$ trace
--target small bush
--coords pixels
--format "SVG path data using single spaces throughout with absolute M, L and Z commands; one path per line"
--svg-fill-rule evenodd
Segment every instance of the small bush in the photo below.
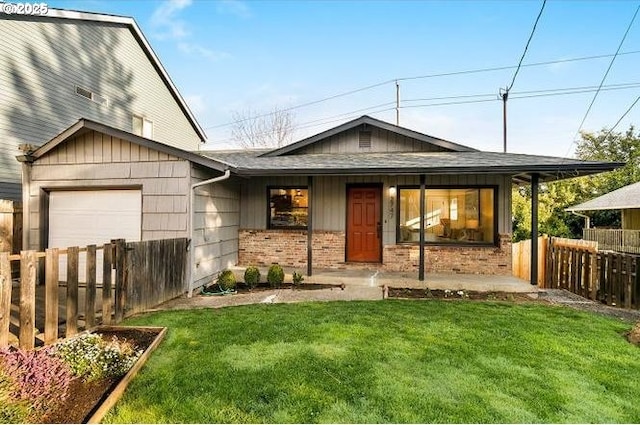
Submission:
M 297 272 L 298 271 L 294 271 L 292 276 L 293 284 L 297 286 L 301 284 L 303 282 L 304 278 L 302 274 Z
M 245 271 L 244 275 L 244 279 L 245 283 L 250 287 L 248 288 L 253 288 L 257 286 L 259 284 L 260 280 L 260 272 L 258 268 L 254 266 L 249 266 Z
M 72 374 L 68 366 L 59 359 L 52 356 L 49 350 L 27 351 L 2 349 L 0 353 L 0 422 L 28 422 L 37 420 L 53 409 L 67 398 L 69 385 L 72 378 Z
M 236 281 L 234 273 L 228 269 L 221 272 L 217 278 L 216 282 L 222 290 L 231 290 L 235 289 L 236 285 Z
M 267 280 L 271 287 L 279 287 L 284 281 L 284 271 L 280 265 L 274 263 L 270 267 L 268 271 Z
M 82 334 L 75 338 L 56 344 L 53 349 L 54 355 L 61 359 L 68 365 L 75 376 L 82 377 L 86 382 L 108 377 L 117 377 L 126 374 L 142 353 L 142 349 L 137 351 L 135 346 L 126 340 L 120 340 L 115 336 L 109 341 L 105 341 L 100 334 Z

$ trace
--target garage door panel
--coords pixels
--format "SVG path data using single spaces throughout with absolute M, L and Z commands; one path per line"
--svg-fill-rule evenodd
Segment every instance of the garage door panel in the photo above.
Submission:
M 142 195 L 140 190 L 127 190 L 63 191 L 52 191 L 49 196 L 49 247 L 65 248 L 71 246 L 83 247 L 92 244 L 101 245 L 113 239 L 124 239 L 128 241 L 141 241 L 142 205 Z M 79 278 L 82 282 L 86 281 L 85 275 L 86 267 L 86 255 L 81 252 L 79 263 Z M 97 281 L 102 283 L 102 249 L 97 252 Z M 60 255 L 60 279 L 66 281 L 66 255 Z

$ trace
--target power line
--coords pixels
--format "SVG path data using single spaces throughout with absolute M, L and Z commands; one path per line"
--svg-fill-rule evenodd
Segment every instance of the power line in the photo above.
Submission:
M 543 0 L 543 3 L 539 13 L 536 19 L 530 35 L 524 50 L 517 67 L 510 85 L 507 87 L 506 92 L 508 93 L 512 88 L 526 54 L 528 50 L 529 46 L 534 34 L 538 23 L 542 14 L 546 4 L 546 0 Z
M 306 107 L 365 91 L 398 81 L 405 81 L 453 76 L 502 71 L 517 68 L 517 65 L 507 66 L 473 69 L 449 72 L 397 78 L 391 79 L 355 89 L 343 92 L 313 101 L 307 102 L 282 109 L 279 111 L 289 111 Z M 521 67 L 534 67 L 573 62 L 593 60 L 606 58 L 614 56 L 614 54 L 602 54 L 582 57 L 563 59 L 526 64 L 522 64 Z M 205 130 L 226 127 L 236 124 L 235 123 L 268 116 L 273 115 L 273 111 L 268 113 L 260 114 L 237 121 L 230 121 L 225 123 L 204 127 Z M 638 54 L 640 50 L 633 50 L 635 51 L 621 52 L 617 53 L 617 56 Z
M 400 106 L 404 109 L 427 107 L 456 105 L 492 102 L 496 101 L 494 94 L 490 93 L 484 94 L 474 94 L 411 99 L 403 100 L 403 103 L 408 102 L 439 100 L 455 100 L 451 102 L 443 102 L 418 105 L 412 105 Z M 369 116 L 396 109 L 394 107 L 384 108 L 397 103 L 393 101 L 354 110 L 347 112 L 304 122 L 295 129 L 297 130 L 315 127 L 357 117 L 359 113 L 370 111 Z M 596 91 L 598 86 L 580 86 L 582 87 L 559 88 L 511 92 L 515 96 L 511 99 L 520 99 L 578 94 Z M 636 88 L 640 88 L 640 82 L 632 83 L 620 83 L 603 86 L 600 91 L 621 90 Z M 219 144 L 229 142 L 235 139 L 230 137 L 218 140 L 210 144 Z M 259 134 L 259 136 L 264 136 L 272 134 L 272 130 Z M 460 99 L 467 99 L 480 98 L 487 97 L 487 99 L 466 100 L 454 101 Z
M 635 12 L 620 42 L 615 54 L 614 54 L 604 75 L 601 81 L 599 86 L 602 87 L 610 71 L 617 56 L 633 24 L 640 9 L 640 3 L 635 11 Z M 595 93 L 579 126 L 577 131 L 572 140 L 567 151 L 567 154 L 576 140 L 585 122 L 600 91 L 599 88 Z
M 623 114 L 607 133 L 604 138 L 605 141 L 613 131 L 626 116 L 631 110 L 640 100 L 640 96 L 639 95 L 636 99 Z

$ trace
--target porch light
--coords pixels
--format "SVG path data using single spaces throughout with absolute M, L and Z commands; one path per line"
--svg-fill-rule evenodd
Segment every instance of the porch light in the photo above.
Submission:
M 391 197 L 395 197 L 396 193 L 396 187 L 394 186 L 390 186 L 388 190 L 389 196 Z

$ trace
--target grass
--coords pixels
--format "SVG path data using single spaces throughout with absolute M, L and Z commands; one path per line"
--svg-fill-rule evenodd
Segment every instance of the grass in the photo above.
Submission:
M 168 335 L 105 421 L 133 423 L 408 423 L 640 423 L 640 349 L 628 343 L 623 335 L 632 325 L 585 312 L 536 304 L 389 300 L 382 302 L 348 302 L 257 305 L 221 309 L 163 312 L 135 318 L 126 324 L 169 326 Z

